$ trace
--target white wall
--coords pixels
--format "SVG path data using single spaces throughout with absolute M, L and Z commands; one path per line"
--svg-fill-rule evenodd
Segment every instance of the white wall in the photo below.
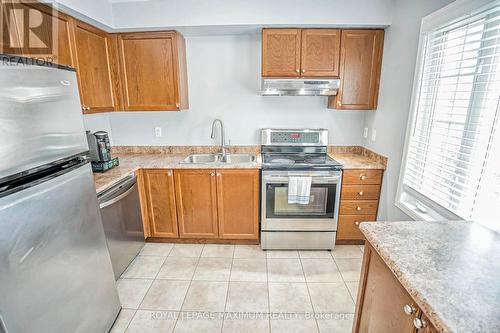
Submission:
M 239 35 L 237 36 L 194 37 L 186 38 L 190 110 L 181 112 L 119 112 L 110 114 L 85 116 L 86 128 L 94 130 L 111 128 L 113 145 L 205 145 L 215 143 L 210 138 L 210 125 L 215 118 L 222 118 L 227 128 L 227 137 L 234 145 L 259 144 L 259 129 L 265 127 L 324 127 L 330 129 L 330 141 L 335 144 L 362 144 L 361 136 L 364 119 L 364 111 L 339 111 L 327 110 L 327 97 L 264 97 L 259 95 L 260 81 L 260 35 Z M 156 126 L 162 127 L 164 137 L 154 138 L 154 130 Z
M 110 0 L 42 0 L 42 2 L 51 3 L 58 9 L 77 18 L 97 26 L 106 30 L 110 30 L 113 26 L 113 20 L 112 5 Z
M 130 1 L 114 1 L 113 6 L 115 29 L 155 28 L 174 27 L 180 30 L 184 27 L 213 26 L 264 26 L 281 25 L 289 26 L 302 25 L 315 25 L 384 26 L 390 25 L 392 16 L 392 0 L 270 0 L 166 0 Z
M 400 170 L 412 90 L 420 27 L 421 18 L 442 7 L 452 2 L 452 0 L 398 0 L 394 2 L 393 15 L 393 23 L 386 31 L 378 108 L 376 112 L 366 114 L 365 125 L 371 131 L 376 128 L 377 136 L 375 142 L 371 141 L 371 133 L 364 142 L 365 146 L 389 158 L 388 167 L 385 173 L 379 210 L 379 219 L 398 220 L 406 220 L 411 219 L 394 205 Z

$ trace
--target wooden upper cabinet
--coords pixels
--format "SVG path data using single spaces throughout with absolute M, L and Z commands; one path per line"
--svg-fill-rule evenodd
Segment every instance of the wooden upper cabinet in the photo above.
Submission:
M 178 231 L 175 198 L 173 171 L 160 169 L 143 169 L 145 196 L 145 201 L 147 212 L 148 225 L 150 232 L 150 236 L 155 237 L 164 237 L 175 238 L 179 235 Z
M 237 169 L 231 170 L 225 169 L 217 170 L 217 191 L 219 231 L 219 238 L 224 239 L 234 239 L 259 240 L 259 170 L 247 170 Z
M 1 1 L 0 4 L 0 22 L 2 25 L 0 29 L 2 33 L 0 41 L 0 53 L 15 55 L 22 55 L 23 51 L 23 46 L 24 40 L 21 35 L 20 26 L 18 22 L 18 18 L 16 18 L 15 11 L 13 11 L 13 4 Z
M 339 75 L 340 38 L 341 32 L 337 29 L 303 29 L 302 34 L 301 69 L 301 76 L 318 77 L 335 77 Z
M 53 55 L 52 62 L 63 65 L 74 66 L 74 59 L 71 48 L 70 17 L 44 5 L 30 2 L 24 3 L 15 3 L 15 10 L 6 12 L 2 15 L 9 15 L 8 20 L 1 22 L 11 35 L 9 39 L 14 39 L 14 45 L 21 48 L 12 48 L 6 43 L 2 52 L 20 55 L 32 58 L 42 57 L 44 60 L 48 55 Z M 36 18 L 39 24 L 34 32 L 28 34 L 29 28 L 29 18 Z M 51 51 L 46 54 L 35 54 L 33 49 L 49 47 Z M 2 4 L 3 9 L 8 8 L 6 4 Z M 9 4 L 11 10 L 13 5 Z
M 113 111 L 118 109 L 118 101 L 115 85 L 117 80 L 114 59 L 114 53 L 111 36 L 107 33 L 94 27 L 80 21 L 74 20 L 73 30 L 74 34 L 75 66 L 77 70 L 81 101 L 84 113 L 89 113 Z
M 401 285 L 394 275 L 377 254 L 369 247 L 365 247 L 365 251 L 362 274 L 358 296 L 354 327 L 353 333 L 414 333 L 413 319 L 417 314 L 418 308 L 406 291 Z M 407 315 L 404 310 L 405 305 L 415 308 L 415 315 Z
M 342 109 L 363 109 L 372 110 L 377 108 L 379 84 L 381 67 L 384 34 L 383 30 L 372 29 L 372 30 L 355 29 L 353 30 L 342 30 L 341 42 L 340 71 L 341 84 L 337 97 L 329 97 L 329 108 Z
M 175 182 L 176 199 L 179 233 L 181 238 L 218 238 L 217 203 L 216 183 L 215 170 L 194 169 L 190 170 L 174 170 Z
M 119 59 L 124 103 L 124 109 L 128 111 L 146 111 L 179 110 L 188 108 L 187 81 L 185 46 L 184 38 L 178 32 L 154 32 L 150 33 L 140 33 L 118 34 Z
M 300 76 L 301 38 L 301 29 L 263 29 L 262 34 L 262 77 L 289 77 Z

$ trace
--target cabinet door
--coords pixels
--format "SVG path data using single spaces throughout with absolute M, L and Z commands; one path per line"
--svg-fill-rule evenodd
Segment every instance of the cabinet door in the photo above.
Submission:
M 259 170 L 225 170 L 217 170 L 217 191 L 219 234 L 221 239 L 235 239 L 258 240 L 259 236 Z
M 300 76 L 301 33 L 301 29 L 263 29 L 262 36 L 262 77 L 292 77 Z
M 404 311 L 404 306 L 409 305 L 415 309 L 415 315 L 418 308 L 393 274 L 378 255 L 368 246 L 366 246 L 363 267 L 362 279 L 365 279 L 361 286 L 358 297 L 355 323 L 353 333 L 414 333 L 413 319 L 414 315 L 407 315 Z
M 143 33 L 121 34 L 118 37 L 120 64 L 121 75 L 123 82 L 124 109 L 129 111 L 160 110 L 179 110 L 180 105 L 179 96 L 177 57 L 176 37 L 175 33 L 163 33 Z
M 382 55 L 384 30 L 342 30 L 340 68 L 340 73 L 341 85 L 337 96 L 329 98 L 329 107 L 340 109 L 376 109 L 377 107 L 379 85 Z
M 178 237 L 177 214 L 176 215 L 175 197 L 173 171 L 160 169 L 150 170 L 143 170 L 145 192 L 146 198 L 147 213 L 149 224 L 150 235 L 153 237 Z
M 15 55 L 22 55 L 23 51 L 24 38 L 21 35 L 20 26 L 16 17 L 16 11 L 14 11 L 14 4 L 0 1 L 0 22 L 2 26 L 0 30 L 2 34 L 0 41 L 0 53 Z M 16 7 L 17 6 L 21 5 L 16 3 Z M 19 13 L 22 15 L 22 12 Z
M 302 36 L 301 71 L 301 76 L 312 77 L 330 77 L 339 75 L 340 41 L 340 30 L 336 29 L 302 29 Z
M 364 241 L 365 238 L 359 228 L 359 224 L 362 222 L 369 222 L 376 221 L 376 215 L 339 215 L 338 229 L 337 234 L 337 241 Z
M 16 3 L 14 12 L 16 31 L 24 31 L 24 37 L 22 43 L 22 50 L 21 54 L 26 57 L 46 59 L 47 56 L 52 56 L 51 62 L 63 65 L 74 66 L 74 59 L 71 48 L 70 21 L 70 17 L 44 5 L 33 3 Z M 25 18 L 35 18 L 39 19 L 40 25 L 36 28 L 36 32 L 28 34 L 29 28 L 29 21 Z M 32 51 L 38 48 L 43 48 L 48 47 L 51 49 L 50 54 L 43 54 L 33 53 Z M 51 48 L 56 47 L 56 49 Z
M 114 111 L 117 104 L 117 100 L 113 86 L 114 78 L 111 39 L 107 33 L 96 28 L 79 21 L 75 20 L 74 29 L 74 46 L 76 57 L 76 63 L 81 100 L 84 113 L 89 113 Z
M 218 238 L 217 207 L 216 187 L 215 170 L 196 170 L 175 170 L 175 186 L 179 233 L 181 238 Z

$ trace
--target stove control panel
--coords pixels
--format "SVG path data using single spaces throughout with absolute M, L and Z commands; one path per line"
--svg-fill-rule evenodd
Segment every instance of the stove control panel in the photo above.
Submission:
M 295 143 L 314 144 L 318 144 L 320 136 L 318 132 L 305 133 L 293 132 L 276 132 L 271 134 L 271 143 Z
M 262 132 L 262 145 L 284 145 L 295 146 L 293 145 L 302 146 L 326 146 L 328 143 L 328 131 L 324 129 L 312 130 L 313 129 L 293 130 L 265 129 Z

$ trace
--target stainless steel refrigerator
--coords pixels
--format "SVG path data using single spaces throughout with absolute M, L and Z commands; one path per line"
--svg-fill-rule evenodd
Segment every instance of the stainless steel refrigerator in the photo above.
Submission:
M 75 70 L 66 67 L 31 64 L 26 59 L 0 55 L 0 332 L 16 333 L 25 332 L 53 333 L 84 332 L 100 333 L 109 331 L 120 310 L 120 305 L 100 215 L 91 168 L 87 158 L 88 147 L 84 130 Z

